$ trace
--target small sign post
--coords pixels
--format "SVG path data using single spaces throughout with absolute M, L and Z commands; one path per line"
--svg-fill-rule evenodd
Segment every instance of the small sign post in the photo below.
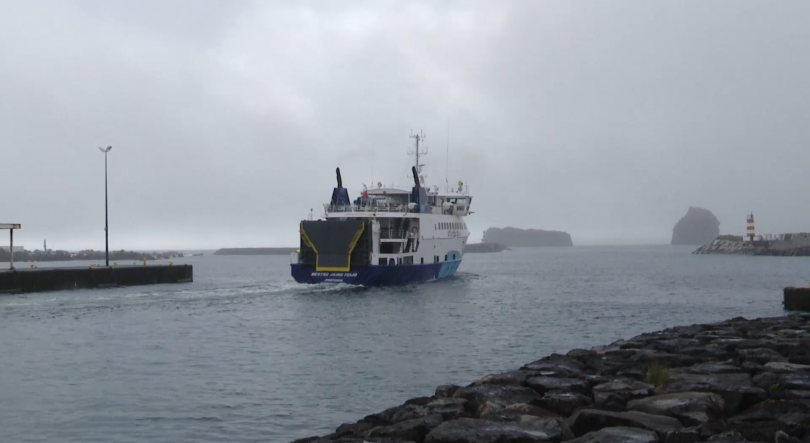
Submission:
M 10 243 L 9 247 L 10 259 L 10 270 L 14 270 L 14 263 L 13 258 L 14 252 L 13 237 L 13 233 L 15 229 L 21 229 L 21 224 L 18 224 L 0 223 L 0 229 L 8 229 L 10 233 Z

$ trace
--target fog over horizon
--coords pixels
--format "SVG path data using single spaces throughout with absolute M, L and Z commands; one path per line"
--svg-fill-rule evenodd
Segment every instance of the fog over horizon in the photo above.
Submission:
M 110 249 L 214 249 L 224 247 L 297 246 L 299 222 L 330 199 L 338 166 L 353 200 L 365 185 L 379 182 L 409 185 L 411 130 L 427 134 L 427 185 L 466 182 L 472 195 L 471 241 L 479 241 L 485 228 L 506 226 L 568 231 L 576 244 L 668 244 L 674 225 L 692 205 L 709 209 L 720 219 L 722 234 L 743 234 L 747 212 L 755 213 L 758 233 L 810 232 L 810 206 L 805 205 L 810 163 L 810 2 L 701 1 L 540 1 L 319 1 L 124 0 L 0 1 L 0 223 L 23 223 L 14 244 L 38 250 L 46 238 L 51 249 L 104 249 L 104 159 L 97 147 L 114 146 L 109 155 Z

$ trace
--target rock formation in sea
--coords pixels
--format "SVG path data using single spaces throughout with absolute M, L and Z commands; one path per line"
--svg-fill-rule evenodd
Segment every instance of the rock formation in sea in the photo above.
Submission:
M 431 396 L 410 399 L 403 404 L 338 427 L 331 435 L 300 439 L 293 443 L 466 443 L 547 442 L 596 443 L 632 442 L 639 443 L 711 442 L 742 443 L 751 442 L 798 443 L 810 441 L 810 319 L 809 313 L 751 320 L 739 317 L 719 323 L 676 327 L 589 349 L 574 349 L 564 355 L 553 354 L 511 371 L 488 375 L 466 386 L 442 385 Z
M 485 231 L 483 235 L 483 242 L 488 243 L 499 243 L 509 247 L 528 247 L 551 246 L 574 246 L 570 234 L 559 231 L 550 231 L 535 229 L 521 229 L 510 227 L 504 228 L 490 228 Z
M 672 245 L 703 245 L 717 238 L 720 234 L 719 227 L 720 223 L 716 216 L 708 210 L 696 207 L 689 207 L 685 216 L 681 218 L 673 228 Z

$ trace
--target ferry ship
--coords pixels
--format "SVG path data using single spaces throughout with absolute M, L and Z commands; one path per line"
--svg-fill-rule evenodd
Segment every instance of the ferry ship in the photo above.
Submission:
M 456 189 L 440 192 L 437 186 L 425 187 L 420 156 L 428 153 L 419 146 L 425 137 L 421 134 L 411 135 L 415 140 L 415 151 L 416 163 L 411 170 L 414 182 L 412 189 L 385 187 L 379 182 L 375 189 L 364 189 L 361 195 L 352 202 L 347 189 L 343 187 L 340 169 L 336 169 L 337 183 L 329 203 L 324 204 L 324 219 L 300 221 L 300 249 L 291 255 L 291 273 L 296 282 L 309 284 L 334 283 L 368 286 L 402 285 L 452 277 L 460 267 L 470 232 L 464 218 L 469 215 L 472 198 L 463 182 L 459 182 Z

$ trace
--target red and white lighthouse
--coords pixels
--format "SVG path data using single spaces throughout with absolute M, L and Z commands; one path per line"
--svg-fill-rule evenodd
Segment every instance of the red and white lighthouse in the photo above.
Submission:
M 755 237 L 755 229 L 754 218 L 753 213 L 750 213 L 747 218 L 746 236 L 748 237 L 748 240 L 753 242 Z

